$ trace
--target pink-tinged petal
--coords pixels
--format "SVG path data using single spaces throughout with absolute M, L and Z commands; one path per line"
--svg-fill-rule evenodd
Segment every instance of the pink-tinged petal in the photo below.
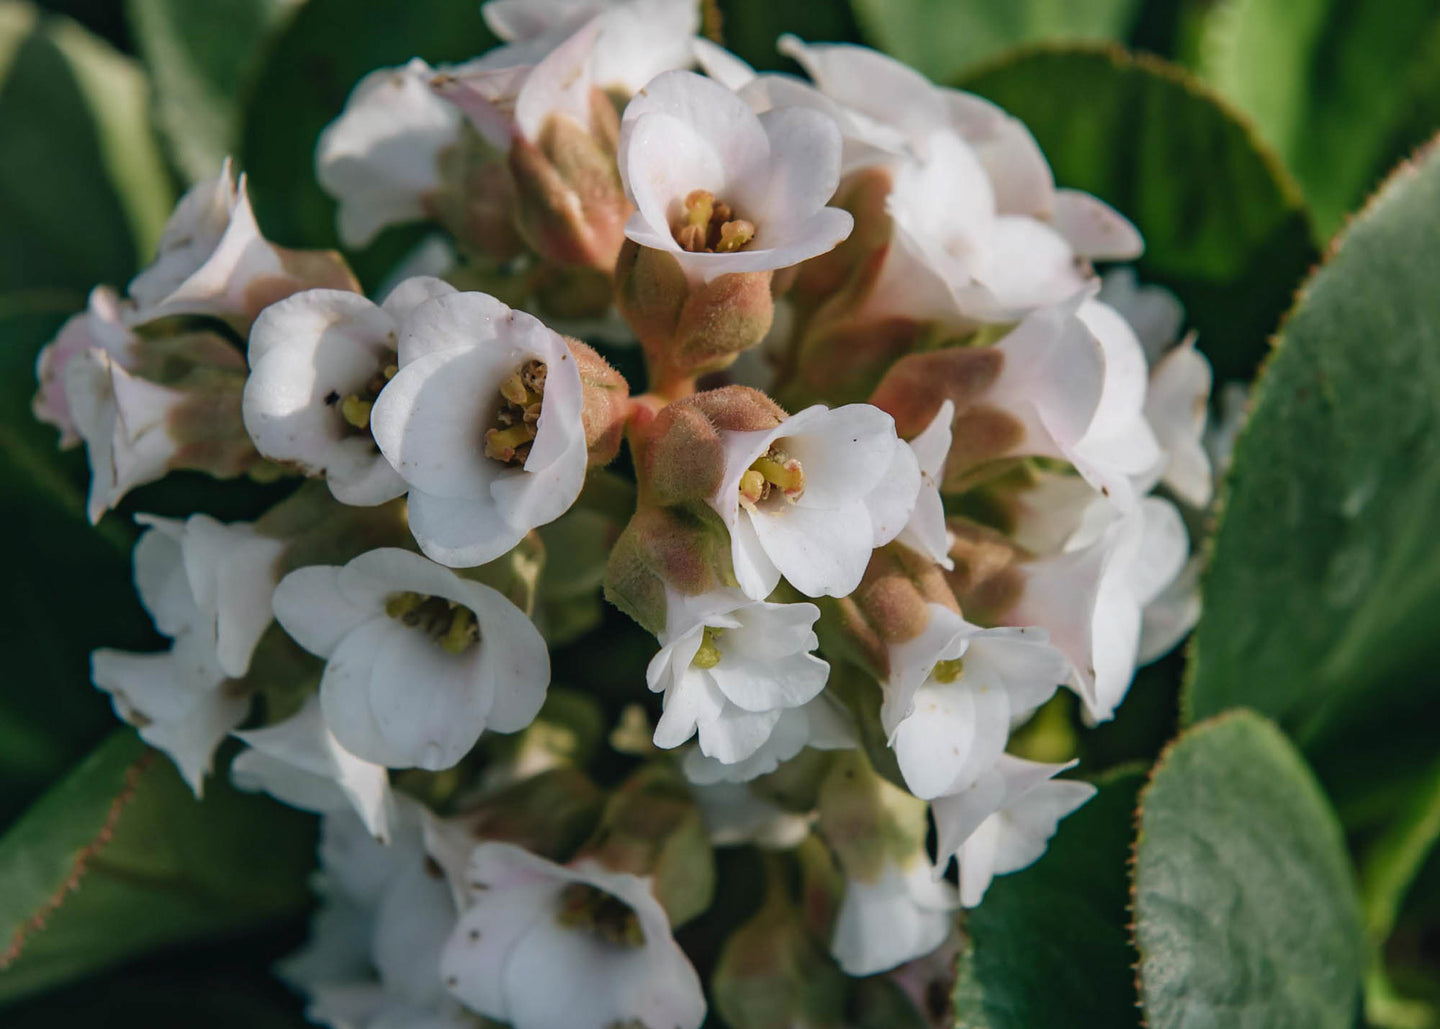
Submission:
M 728 89 L 738 92 L 744 85 L 756 77 L 756 72 L 750 65 L 729 51 L 702 37 L 691 40 L 693 54 L 702 71 Z
M 841 104 L 878 122 L 895 125 L 917 146 L 923 147 L 927 133 L 945 123 L 945 110 L 938 91 L 925 77 L 901 62 L 868 48 L 847 44 L 807 44 L 787 33 L 777 42 L 780 52 L 796 60 L 824 94 Z
M 533 143 L 538 141 L 545 124 L 550 117 L 567 116 L 583 127 L 589 127 L 592 84 L 591 70 L 592 54 L 600 27 L 599 19 L 593 19 L 557 46 L 537 64 L 525 80 L 516 97 L 514 112 L 515 123 L 521 135 Z
M 1213 378 L 1208 360 L 1195 349 L 1193 336 L 1174 347 L 1159 360 L 1152 369 L 1145 404 L 1145 416 L 1166 456 L 1162 479 L 1186 504 L 1203 509 L 1212 497 L 1212 476 L 1209 456 L 1204 445 L 1208 400 Z
M 1013 310 L 1022 311 L 1066 300 L 1085 288 L 1091 277 L 1083 262 L 1077 262 L 1075 253 L 1068 242 L 1052 228 L 1031 218 L 1003 215 L 997 217 L 989 235 L 982 260 L 976 265 L 975 278 L 989 290 L 1000 304 Z

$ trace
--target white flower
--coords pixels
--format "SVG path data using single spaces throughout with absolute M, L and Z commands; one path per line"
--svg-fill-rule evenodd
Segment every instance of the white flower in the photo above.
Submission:
M 935 881 L 930 863 L 917 853 L 907 864 L 887 859 L 880 875 L 871 881 L 848 878 L 831 942 L 831 951 L 843 970 L 851 976 L 864 976 L 886 971 L 936 949 L 950 933 L 956 904 L 954 889 L 947 883 Z
M 838 701 L 823 691 L 807 703 L 798 707 L 784 709 L 769 735 L 753 753 L 738 762 L 726 763 L 707 755 L 698 747 L 687 749 L 682 764 L 683 773 L 691 783 L 701 786 L 720 783 L 745 783 L 772 772 L 807 747 L 823 750 L 852 749 L 860 744 L 851 718 Z
M 948 399 L 943 402 L 928 426 L 909 443 L 915 454 L 921 475 L 922 484 L 911 518 L 897 540 L 947 569 L 953 569 L 953 559 L 949 556 L 950 538 L 945 525 L 945 515 L 939 484 L 943 480 L 945 464 L 951 447 L 954 404 Z
M 942 856 L 935 875 L 941 875 L 953 854 L 959 865 L 960 898 L 965 907 L 978 906 L 994 875 L 1008 874 L 1029 866 L 1041 856 L 1060 819 L 1073 812 L 1097 792 L 1092 784 L 1070 780 L 1053 780 L 1055 775 L 1076 763 L 1050 765 L 1027 761 L 1004 753 L 989 772 L 965 792 L 935 800 L 932 806 L 938 833 L 938 853 Z
M 1069 676 L 1065 658 L 1046 642 L 1045 633 L 1023 628 L 979 628 L 946 607 L 931 603 L 929 624 L 917 638 L 889 647 L 890 673 L 885 683 L 881 719 L 909 790 L 918 798 L 931 799 L 969 788 L 1002 754 L 1012 726 L 1042 705 Z
M 138 307 L 129 318 L 133 325 L 176 314 L 201 314 L 250 320 L 271 302 L 307 285 L 355 289 L 355 281 L 336 256 L 325 254 L 302 254 L 277 248 L 260 234 L 246 191 L 244 174 L 236 184 L 228 158 L 217 177 L 197 183 L 185 194 L 163 229 L 156 260 L 129 283 L 128 292 Z
M 186 390 L 168 388 L 133 375 L 106 350 L 93 348 L 69 359 L 65 371 L 65 394 L 75 430 L 85 443 L 92 476 L 87 505 L 88 518 L 95 523 L 133 488 L 160 479 L 175 465 L 181 445 L 171 427 L 175 416 L 192 399 Z
M 1060 552 L 1023 565 L 1025 584 L 1021 598 L 1005 617 L 1020 624 L 1040 626 L 1048 631 L 1052 643 L 1071 663 L 1070 683 L 1085 703 L 1088 717 L 1095 722 L 1110 719 L 1133 678 L 1141 647 L 1142 611 L 1179 577 L 1189 551 L 1188 536 L 1175 506 L 1157 497 L 1145 497 L 1130 511 L 1121 511 L 1098 496 L 1083 511 L 1081 522 Z
M 319 891 L 322 903 L 311 925 L 311 938 L 304 949 L 281 964 L 280 975 L 309 995 L 306 1017 L 335 1029 L 467 1029 L 477 1022 L 446 995 L 440 973 L 440 954 L 456 923 L 457 909 L 453 890 L 426 849 L 421 827 L 426 815 L 415 802 L 397 796 L 394 839 L 388 846 L 377 842 L 363 823 L 350 812 L 326 815 L 321 824 Z
M 733 567 L 740 589 L 753 599 L 765 599 L 783 577 L 806 596 L 846 596 L 858 586 L 873 550 L 891 541 L 904 529 L 913 512 L 922 482 L 914 450 L 896 436 L 892 417 L 869 404 L 854 404 L 832 410 L 818 405 L 801 411 L 769 430 L 720 432 L 726 453 L 726 473 L 711 503 L 730 532 Z
M 789 850 L 799 845 L 809 833 L 813 816 L 789 812 L 757 793 L 744 783 L 718 782 L 710 784 L 694 785 L 691 792 L 699 809 L 712 845 L 717 847 L 732 846 L 751 843 L 766 849 Z
M 1122 266 L 1107 272 L 1103 277 L 1098 299 L 1120 313 L 1130 325 L 1145 350 L 1147 361 L 1153 366 L 1166 350 L 1179 338 L 1185 315 L 1184 307 L 1174 293 L 1162 286 L 1140 283 L 1132 266 Z
M 886 207 L 894 223 L 894 240 L 865 311 L 873 315 L 889 314 L 961 325 L 1013 321 L 1026 312 L 1067 299 L 1084 288 L 1090 276 L 1068 242 L 1055 229 L 1030 217 L 999 213 L 991 181 L 977 154 L 956 132 L 939 128 L 926 139 L 924 157 L 899 161 Z
M 828 206 L 839 180 L 840 134 L 833 120 L 817 110 L 800 107 L 779 108 L 757 116 L 744 101 L 717 82 L 686 71 L 670 71 L 656 78 L 631 100 L 623 115 L 618 157 L 626 194 L 636 206 L 624 234 L 639 245 L 671 252 L 693 282 L 737 272 L 756 272 L 789 267 L 829 250 L 849 235 L 854 223 L 850 213 Z
M 957 133 L 971 147 L 984 168 L 994 194 L 997 213 L 1047 221 L 1081 257 L 1108 260 L 1128 260 L 1139 256 L 1143 248 L 1141 237 L 1128 220 L 1095 197 L 1073 190 L 1057 189 L 1050 169 L 1031 132 L 1017 119 L 980 96 L 934 85 L 904 63 L 868 48 L 846 44 L 807 44 L 790 34 L 780 38 L 779 49 L 802 65 L 821 93 L 850 113 L 840 123 L 872 149 L 872 157 L 907 150 L 925 159 L 929 156 L 929 137 L 939 128 Z
M 662 647 L 647 667 L 647 682 L 652 692 L 664 692 L 664 710 L 655 730 L 654 743 L 661 748 L 675 748 L 698 733 L 701 752 L 727 765 L 751 757 L 772 736 L 784 711 L 809 703 L 824 687 L 830 666 L 811 652 L 819 645 L 812 626 L 821 613 L 813 603 L 777 604 L 750 600 L 736 590 L 695 598 L 677 597 L 671 602 Z
M 119 717 L 137 726 L 142 738 L 170 755 L 198 796 L 218 743 L 242 721 L 249 709 L 249 692 L 234 685 L 248 672 L 253 651 L 272 618 L 270 608 L 283 542 L 257 534 L 249 523 L 222 524 L 205 515 L 194 515 L 185 522 L 141 515 L 137 520 L 150 526 L 137 543 L 134 554 L 135 581 L 140 598 L 159 632 L 175 641 L 171 651 L 140 655 L 101 648 L 92 654 L 92 677 L 97 687 L 110 694 Z
M 384 227 L 428 218 L 433 212 L 429 206 L 431 196 L 442 188 L 441 157 L 460 141 L 461 112 L 430 89 L 436 71 L 418 57 L 401 67 L 380 69 L 364 77 L 353 89 L 340 116 L 325 129 L 318 141 L 315 155 L 316 175 L 322 187 L 338 201 L 338 231 L 343 242 L 351 248 L 365 246 Z
M 1202 440 L 1213 471 L 1213 478 L 1217 483 L 1225 475 L 1233 458 L 1235 445 L 1248 418 L 1249 410 L 1249 389 L 1244 382 L 1226 382 L 1218 392 L 1219 416 L 1208 425 Z
M 1212 482 L 1210 460 L 1204 444 L 1209 396 L 1213 377 L 1209 362 L 1195 347 L 1195 341 L 1192 335 L 1166 352 L 1151 369 L 1144 414 L 1165 456 L 1161 481 L 1189 506 L 1201 509 L 1207 506 L 1212 496 Z
M 357 293 L 335 290 L 307 290 L 265 308 L 251 330 L 248 357 L 252 372 L 245 385 L 242 409 L 246 429 L 259 452 L 276 461 L 295 464 L 311 475 L 324 475 L 333 496 L 346 504 L 375 505 L 405 493 L 405 482 L 380 452 L 369 430 L 370 408 L 395 367 L 399 332 L 404 318 L 426 299 L 455 291 L 439 279 L 413 278 L 399 284 L 380 307 Z
M 481 8 L 487 26 L 504 42 L 562 39 L 598 15 L 599 32 L 595 47 L 593 74 L 596 86 L 606 91 L 631 96 L 652 79 L 664 71 L 688 67 L 692 62 L 690 44 L 701 26 L 697 0 L 491 0 Z
M 465 756 L 485 729 L 512 733 L 530 724 L 542 705 L 549 679 L 549 658 L 544 642 L 530 620 L 500 593 L 405 550 L 385 548 L 363 554 L 342 567 L 323 565 L 297 569 L 282 580 L 274 595 L 275 618 L 302 647 L 328 660 L 320 685 L 320 701 L 326 724 L 342 746 L 356 756 L 389 767 L 449 768 Z
M 433 559 L 454 567 L 477 566 L 507 553 L 533 528 L 555 520 L 573 504 L 583 485 L 588 463 L 580 373 L 565 340 L 532 317 L 481 293 L 454 293 L 424 302 L 409 315 L 398 342 L 398 371 L 380 393 L 370 414 L 370 428 L 381 451 L 408 486 L 409 525 L 422 550 Z
M 326 728 L 317 697 L 311 696 L 295 716 L 265 728 L 233 733 L 250 748 L 235 757 L 230 768 L 231 781 L 240 789 L 265 792 L 294 807 L 317 812 L 333 812 L 353 808 L 368 829 L 381 842 L 388 841 L 393 802 L 385 767 L 368 762 L 346 751 Z
M 66 370 L 72 361 L 93 349 L 100 349 L 123 367 L 132 366 L 137 338 L 124 322 L 124 310 L 118 295 L 109 287 L 99 286 L 90 292 L 86 310 L 67 319 L 54 339 L 43 347 L 36 360 L 36 376 L 39 387 L 33 403 L 33 413 L 37 419 L 58 429 L 61 448 L 68 448 L 81 441 L 66 393 Z
M 651 893 L 647 879 L 603 870 L 591 861 L 562 867 L 509 844 L 491 842 L 475 848 L 466 877 L 471 890 L 468 906 L 444 950 L 441 970 L 450 993 L 472 1010 L 520 1029 L 600 1029 L 635 1024 L 667 1029 L 698 1029 L 707 1009 L 698 976 L 672 936 L 665 912 Z
M 462 111 L 487 143 L 504 154 L 516 135 L 533 144 L 540 142 L 543 129 L 552 116 L 567 117 L 586 130 L 595 129 L 593 105 L 594 96 L 593 57 L 600 26 L 598 18 L 581 23 L 569 35 L 536 37 L 501 47 L 475 60 L 440 72 L 431 79 L 431 88 Z

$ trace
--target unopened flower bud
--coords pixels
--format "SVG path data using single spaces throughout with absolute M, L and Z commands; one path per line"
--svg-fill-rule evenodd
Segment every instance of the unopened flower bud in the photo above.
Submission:
M 879 678 L 888 675 L 889 647 L 919 637 L 930 620 L 930 604 L 940 604 L 958 612 L 958 607 L 940 566 L 902 545 L 891 544 L 874 551 L 860 584 L 853 593 L 837 602 L 848 651 L 863 658 L 863 663 Z
M 566 339 L 567 344 L 579 372 L 582 389 L 581 419 L 588 451 L 588 466 L 594 468 L 606 466 L 617 456 L 624 431 L 629 404 L 629 389 L 625 378 L 590 346 L 578 340 Z
M 593 859 L 609 871 L 651 877 L 653 893 L 665 909 L 672 925 L 678 926 L 704 911 L 711 903 L 715 879 L 714 856 L 701 816 L 685 782 L 671 764 L 658 762 L 643 767 L 611 797 L 594 836 L 582 849 L 579 857 Z
M 514 844 L 554 861 L 568 860 L 595 829 L 601 815 L 603 795 L 584 772 L 572 766 L 562 766 L 532 775 L 475 801 L 463 803 L 454 816 L 434 825 L 432 831 L 445 852 L 455 854 L 460 865 L 477 844 L 490 840 Z
M 730 544 L 722 523 L 707 509 L 697 505 L 664 507 L 641 505 L 616 542 L 605 571 L 605 598 L 657 636 L 666 629 L 667 597 L 671 591 L 699 595 L 728 586 Z
M 662 505 L 707 501 L 719 489 L 726 470 L 724 441 L 721 432 L 771 430 L 785 418 L 785 412 L 761 392 L 739 385 L 703 392 L 666 406 L 644 429 L 638 462 L 640 483 L 650 501 Z
M 758 344 L 770 329 L 774 314 L 770 271 L 727 273 L 707 281 L 689 279 L 672 253 L 626 241 L 615 268 L 617 306 L 640 341 L 662 392 L 668 383 L 724 369 L 743 351 Z

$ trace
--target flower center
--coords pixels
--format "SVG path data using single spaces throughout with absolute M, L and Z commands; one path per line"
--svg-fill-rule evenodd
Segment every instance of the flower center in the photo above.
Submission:
M 476 617 L 470 609 L 446 598 L 406 591 L 390 594 L 385 603 L 385 613 L 408 627 L 419 629 L 432 639 L 446 652 L 458 655 L 466 652 L 479 643 L 480 633 Z
M 944 660 L 937 662 L 932 671 L 931 678 L 935 681 L 942 684 L 949 684 L 955 682 L 963 673 L 963 658 Z
M 790 502 L 796 501 L 803 495 L 805 487 L 805 476 L 800 462 L 787 454 L 777 446 L 773 445 L 762 456 L 756 459 L 740 479 L 739 486 L 740 502 L 751 509 L 771 497 L 777 490 Z
M 725 253 L 739 251 L 752 243 L 757 228 L 749 221 L 735 217 L 732 208 L 722 200 L 718 200 L 707 190 L 694 190 L 685 197 L 683 216 L 672 229 L 675 240 L 685 251 L 696 252 Z
M 538 431 L 538 420 L 541 413 L 547 370 L 544 362 L 532 359 L 525 363 L 500 384 L 501 402 L 494 425 L 486 431 L 484 450 L 486 456 L 509 465 L 523 465 L 529 454 Z
M 398 369 L 392 352 L 389 359 L 372 375 L 358 391 L 342 397 L 336 392 L 331 392 L 324 401 L 331 406 L 338 405 L 339 413 L 348 426 L 358 433 L 370 434 L 370 415 L 375 402 L 384 386 L 393 378 Z
M 559 924 L 566 928 L 588 930 L 601 940 L 617 946 L 635 948 L 643 946 L 645 942 L 644 932 L 633 909 L 614 895 L 587 883 L 576 882 L 567 885 L 561 892 L 556 917 Z
M 702 640 L 700 646 L 691 662 L 691 666 L 702 670 L 716 667 L 724 655 L 718 645 L 718 640 L 722 634 L 722 630 L 707 626 L 703 630 Z

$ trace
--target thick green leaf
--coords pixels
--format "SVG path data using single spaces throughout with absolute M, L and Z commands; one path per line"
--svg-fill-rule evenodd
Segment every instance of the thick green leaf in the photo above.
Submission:
M 1138 267 L 1142 278 L 1169 286 L 1179 295 L 1220 380 L 1249 377 L 1265 353 L 1266 341 L 1290 302 L 1295 284 L 1317 256 L 1297 188 L 1240 117 L 1182 70 L 1153 58 L 1131 56 L 1116 48 L 1076 47 L 1030 50 L 965 79 L 961 85 L 999 103 L 1028 124 L 1050 160 L 1059 184 L 1096 193 L 1133 220 L 1145 237 L 1147 250 Z
M 127 0 L 128 19 L 141 54 L 155 81 L 158 120 L 177 165 L 191 181 L 217 173 L 225 156 L 235 153 L 239 142 L 240 103 L 256 65 L 262 43 L 281 15 L 294 5 L 294 0 L 159 0 Z
M 1236 712 L 1189 729 L 1161 759 L 1141 797 L 1139 838 L 1136 847 L 1133 902 L 1141 1000 L 1150 1029 L 1350 1029 L 1354 1026 L 1366 951 L 1359 906 L 1337 819 L 1302 758 L 1275 726 L 1251 712 Z
M 313 854 L 313 820 L 262 797 L 236 793 L 217 775 L 203 803 L 196 801 L 166 758 L 143 745 L 129 729 L 118 732 L 27 812 L 0 841 L 0 876 L 7 886 L 0 894 L 0 1004 L 137 956 L 158 946 L 234 932 L 302 911 L 308 900 L 305 879 Z
M 1237 448 L 1205 590 L 1206 607 L 1195 637 L 1185 707 L 1192 719 L 1243 704 L 1260 709 L 1297 737 L 1351 825 L 1382 820 L 1433 765 L 1435 716 L 1440 710 L 1440 632 L 1440 547 L 1433 526 L 1440 504 L 1440 292 L 1440 152 L 1432 150 L 1394 178 L 1341 238 L 1333 256 L 1305 287 L 1256 394 L 1252 418 Z
M 446 0 L 309 0 L 285 27 L 273 44 L 245 109 L 241 150 L 257 218 L 266 235 L 287 246 L 335 247 L 334 203 L 319 187 L 313 172 L 314 148 L 322 129 L 339 114 L 352 88 L 365 75 L 378 68 L 399 65 L 417 55 L 433 63 L 461 61 L 478 55 L 496 43 L 482 22 L 477 5 Z M 375 245 L 386 253 L 381 269 L 399 256 L 393 234 L 387 234 Z
M 948 81 L 998 53 L 1022 44 L 1042 42 L 1120 41 L 1126 38 L 1138 18 L 1143 0 L 1090 0 L 1084 3 L 1058 0 L 850 0 L 868 40 L 937 81 Z
M 1425 108 L 1418 109 L 1412 85 L 1417 78 L 1433 77 L 1435 44 L 1440 41 L 1440 10 L 1432 0 L 1390 0 L 1379 4 L 1362 0 L 1223 0 L 1198 6 L 1183 44 L 1199 74 L 1253 117 L 1262 135 L 1274 146 L 1301 183 L 1318 226 L 1328 236 L 1392 165 L 1396 145 L 1405 153 L 1440 129 L 1440 94 Z
M 29 401 L 35 389 L 34 364 L 38 348 L 52 336 L 70 310 L 83 304 L 83 293 L 0 296 L 0 484 L 0 535 L 16 544 L 8 548 L 0 600 L 0 649 L 7 655 L 6 688 L 0 692 L 0 821 L 6 821 L 97 742 L 114 725 L 107 700 L 89 685 L 89 651 L 100 644 L 146 649 L 156 640 L 132 587 L 129 554 L 131 531 L 117 519 L 107 519 L 97 531 L 83 515 L 88 472 L 82 451 L 59 452 L 56 431 L 33 420 Z
M 995 879 L 982 904 L 967 916 L 966 929 L 971 942 L 962 955 L 955 995 L 956 1029 L 1052 1029 L 1102 1027 L 1114 1029 L 1138 1025 L 1133 967 L 1136 958 L 1128 937 L 1126 864 L 1132 842 L 1136 796 L 1144 777 L 1142 769 L 1134 768 L 1109 775 L 1099 783 L 1099 794 L 1063 821 L 1041 860 L 1021 872 Z
M 0 173 L 0 293 L 58 286 L 86 289 L 99 282 L 125 283 L 139 263 L 149 259 L 173 196 L 147 116 L 147 85 L 137 65 L 65 18 L 37 16 L 29 5 L 0 1 Z

